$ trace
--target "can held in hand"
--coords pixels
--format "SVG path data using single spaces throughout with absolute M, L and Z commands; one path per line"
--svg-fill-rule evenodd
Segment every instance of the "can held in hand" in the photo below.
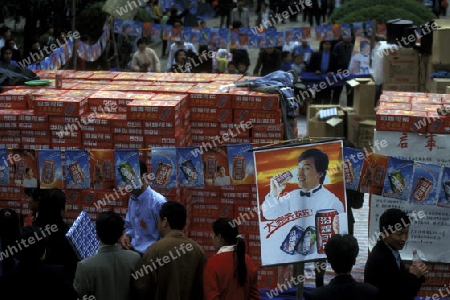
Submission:
M 274 179 L 274 184 L 279 188 L 285 184 L 294 177 L 291 171 L 286 171 L 282 173 L 275 176 Z
M 339 233 L 339 216 L 338 212 L 334 209 L 324 209 L 317 211 L 315 217 L 317 245 L 317 250 L 318 254 L 325 254 L 325 246 L 330 237 L 335 234 Z

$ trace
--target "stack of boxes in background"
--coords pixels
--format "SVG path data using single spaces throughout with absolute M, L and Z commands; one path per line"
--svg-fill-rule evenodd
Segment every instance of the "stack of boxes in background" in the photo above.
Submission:
M 419 91 L 419 66 L 420 56 L 418 50 L 411 48 L 405 48 L 397 49 L 394 47 L 388 50 L 389 54 L 383 57 L 383 78 L 384 76 L 383 90 L 390 91 L 410 91 L 415 92 Z
M 166 74 L 161 80 L 161 74 L 146 73 L 76 72 L 64 72 L 62 89 L 56 89 L 53 82 L 47 87 L 10 87 L 0 95 L 0 107 L 6 108 L 0 112 L 0 146 L 12 149 L 57 149 L 61 150 L 86 149 L 92 151 L 100 149 L 140 149 L 140 157 L 151 167 L 151 147 L 174 147 L 199 146 L 216 141 L 216 146 L 231 144 L 253 143 L 253 147 L 281 141 L 283 137 L 283 127 L 278 94 L 267 94 L 250 91 L 246 88 L 235 88 L 227 92 L 219 91 L 220 86 L 239 80 L 241 76 L 222 74 Z M 254 259 L 256 264 L 260 265 L 260 245 L 255 184 L 218 187 L 156 189 L 170 200 L 183 202 L 188 210 L 188 224 L 184 231 L 203 246 L 208 256 L 214 254 L 211 238 L 211 223 L 219 217 L 229 217 L 235 219 L 246 237 L 248 252 Z M 71 224 L 82 209 L 87 211 L 93 220 L 100 212 L 112 209 L 123 216 L 127 213 L 128 194 L 115 192 L 113 179 L 110 184 L 99 189 L 77 190 L 65 190 L 67 199 L 66 221 Z M 28 214 L 27 203 L 23 197 L 23 189 L 15 185 L 14 180 L 10 186 L 0 186 L 0 207 L 14 208 L 22 215 Z M 260 269 L 259 277 L 261 288 L 274 288 L 278 282 L 278 267 Z M 40 78 L 54 79 L 55 71 L 38 71 Z M 96 157 L 96 164 L 107 164 L 108 159 Z
M 430 57 L 425 57 L 423 66 L 426 74 L 425 91 L 432 93 L 447 93 L 447 86 L 450 86 L 450 57 L 448 52 L 450 48 L 450 20 L 446 19 L 438 19 L 434 21 L 439 29 L 433 31 L 433 38 L 432 53 Z M 437 72 L 442 72 L 441 78 L 430 78 L 430 75 Z

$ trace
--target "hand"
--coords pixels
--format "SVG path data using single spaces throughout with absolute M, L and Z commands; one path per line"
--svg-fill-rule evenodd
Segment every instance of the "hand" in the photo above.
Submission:
M 270 193 L 271 197 L 276 198 L 278 198 L 284 189 L 285 189 L 286 185 L 287 184 L 284 184 L 278 187 L 277 186 L 274 181 L 275 181 L 274 177 L 273 176 L 270 180 Z
M 121 245 L 124 249 L 129 250 L 132 248 L 131 245 L 131 236 L 127 234 L 125 234 L 121 237 L 120 242 Z
M 417 277 L 419 278 L 426 275 L 429 271 L 426 265 L 422 262 L 417 265 L 413 266 L 413 265 L 410 267 L 409 272 L 413 274 Z

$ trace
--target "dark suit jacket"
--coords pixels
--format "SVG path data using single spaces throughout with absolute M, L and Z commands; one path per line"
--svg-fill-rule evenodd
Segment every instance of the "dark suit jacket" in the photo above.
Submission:
M 382 241 L 378 241 L 374 248 L 372 250 L 365 265 L 364 276 L 364 282 L 369 283 L 379 288 L 381 300 L 413 300 L 422 286 L 420 285 L 425 281 L 425 277 L 418 278 L 406 269 L 402 262 L 399 269 L 394 256 L 388 246 Z
M 38 261 L 36 262 L 23 262 L 19 263 L 14 271 L 0 280 L 0 289 L 2 294 L 1 299 L 4 300 L 18 300 L 35 299 L 58 300 L 63 299 L 72 300 L 76 299 L 76 293 L 69 283 L 65 281 L 64 272 L 64 268 L 60 266 L 43 264 L 45 263 Z
M 322 51 L 318 51 L 320 52 L 314 52 L 311 56 L 310 62 L 308 67 L 308 71 L 310 72 L 314 72 L 318 70 L 321 70 L 322 56 Z M 337 55 L 333 52 L 330 51 L 330 55 L 329 64 L 327 71 L 327 73 L 330 72 L 337 72 L 338 68 L 338 59 Z
M 335 277 L 330 281 L 329 285 L 321 287 L 305 293 L 305 300 L 329 300 L 331 299 L 336 300 L 379 300 L 379 292 L 377 288 L 370 284 L 357 282 L 354 279 L 351 275 L 340 275 Z

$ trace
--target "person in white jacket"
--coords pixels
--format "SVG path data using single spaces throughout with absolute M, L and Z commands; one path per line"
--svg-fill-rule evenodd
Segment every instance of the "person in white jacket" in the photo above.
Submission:
M 160 62 L 159 58 L 154 50 L 148 47 L 144 38 L 139 38 L 137 42 L 139 50 L 134 53 L 132 60 L 131 66 L 134 71 L 139 72 L 161 72 Z

